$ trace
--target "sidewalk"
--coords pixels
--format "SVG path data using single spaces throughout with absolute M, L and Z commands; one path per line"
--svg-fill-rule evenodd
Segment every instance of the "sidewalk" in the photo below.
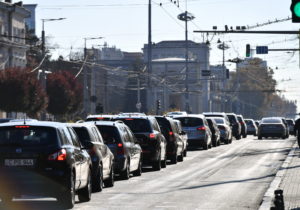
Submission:
M 293 209 L 294 210 L 300 210 L 300 150 L 297 144 L 295 144 L 289 156 L 291 157 L 291 161 L 288 166 L 288 167 L 282 169 L 286 171 L 285 172 L 285 173 L 278 188 L 283 190 L 283 192 L 285 208 L 287 210 Z

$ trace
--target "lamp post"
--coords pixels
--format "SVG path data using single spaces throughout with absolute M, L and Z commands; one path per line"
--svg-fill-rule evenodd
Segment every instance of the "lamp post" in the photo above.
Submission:
M 67 18 L 52 18 L 50 19 L 41 19 L 42 21 L 42 47 L 41 45 L 42 50 L 42 54 L 43 58 L 44 58 L 46 54 L 45 45 L 45 33 L 44 24 L 45 22 L 58 21 L 66 19 Z M 43 67 L 42 72 L 42 74 L 40 78 L 41 78 L 41 83 L 43 88 L 46 89 L 46 84 L 45 71 Z
M 83 105 L 84 113 L 87 114 L 88 112 L 88 106 L 89 102 L 88 93 L 87 76 L 87 70 L 84 66 L 83 71 L 84 76 L 83 83 Z M 87 51 L 87 47 L 86 42 L 89 40 L 96 40 L 105 38 L 100 36 L 98 37 L 87 37 L 83 38 L 84 40 L 84 61 L 86 61 L 88 57 Z M 95 81 L 95 75 L 92 75 L 92 81 L 91 79 L 92 85 L 91 84 L 92 90 L 92 94 L 94 97 L 95 93 L 95 87 L 94 89 Z M 94 74 L 93 68 L 92 70 L 92 74 Z M 106 86 L 105 88 L 105 95 L 106 93 Z M 93 113 L 95 111 L 94 107 L 93 109 Z M 106 101 L 106 96 L 105 99 Z

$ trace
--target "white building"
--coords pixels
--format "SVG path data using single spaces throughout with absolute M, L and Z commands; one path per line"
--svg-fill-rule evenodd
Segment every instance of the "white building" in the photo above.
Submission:
M 9 0 L 4 1 L 6 2 L 0 2 L 0 69 L 4 69 L 8 67 L 22 67 L 26 66 L 26 53 L 27 47 L 25 44 L 25 18 L 30 17 L 30 12 L 23 7 L 22 2 L 19 2 L 14 4 Z

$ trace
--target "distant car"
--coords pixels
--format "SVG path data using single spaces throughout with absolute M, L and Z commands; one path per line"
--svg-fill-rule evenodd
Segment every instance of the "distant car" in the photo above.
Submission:
M 165 138 L 167 142 L 167 158 L 172 161 L 171 162 L 172 164 L 176 164 L 178 160 L 179 161 L 183 161 L 184 155 L 184 143 L 180 135 L 176 124 L 174 119 L 168 117 L 160 116 L 155 116 L 156 119 L 160 127 L 161 131 Z
M 203 147 L 204 151 L 212 147 L 212 135 L 208 124 L 204 116 L 205 115 L 197 114 L 188 114 L 190 115 L 182 116 L 177 116 L 173 118 L 176 119 L 180 121 L 182 125 L 182 129 L 187 133 L 188 139 L 188 145 L 190 146 Z
M 213 119 L 216 123 L 220 132 L 220 138 L 221 142 L 225 143 L 226 144 L 232 143 L 232 130 L 230 126 L 230 124 L 225 118 L 221 117 L 206 117 L 206 119 Z
M 119 174 L 122 179 L 129 179 L 131 172 L 135 176 L 140 176 L 142 173 L 142 161 L 143 163 L 142 155 L 142 151 L 141 147 L 138 142 L 131 130 L 123 122 L 119 121 L 114 121 L 110 122 L 106 121 L 99 121 L 95 123 L 95 124 L 99 130 L 102 135 L 103 139 L 105 143 L 110 149 L 114 155 L 115 159 L 115 170 L 117 174 Z
M 221 139 L 220 141 L 221 136 L 220 131 L 218 127 L 218 126 L 213 118 L 206 118 L 207 121 L 209 125 L 210 129 L 212 133 L 212 143 L 214 147 L 219 146 Z
M 241 138 L 242 133 L 241 130 L 241 124 L 240 124 L 236 114 L 232 113 L 226 113 L 227 116 L 229 120 L 230 124 L 232 127 L 232 135 L 238 140 L 242 139 Z
M 222 112 L 205 112 L 202 114 L 206 117 L 220 117 L 224 118 L 230 125 L 230 122 L 228 116 L 227 117 L 226 113 Z
M 258 139 L 262 139 L 264 136 L 265 138 L 272 137 L 276 137 L 284 139 L 286 139 L 286 128 L 284 124 L 280 118 L 276 117 L 268 117 L 262 119 L 260 124 L 258 128 Z
M 247 126 L 247 134 L 257 136 L 258 129 L 254 120 L 252 119 L 245 119 L 245 122 Z
M 143 154 L 143 163 L 147 164 L 151 164 L 154 170 L 160 170 L 162 166 L 163 168 L 166 167 L 167 155 L 166 151 L 167 143 L 166 139 L 161 132 L 159 125 L 155 117 L 151 116 L 145 116 L 142 115 L 138 116 L 118 116 L 113 119 L 116 120 L 121 120 L 131 129 L 142 148 Z
M 111 121 L 112 119 L 115 115 L 88 115 L 85 121 Z
M 239 122 L 241 126 L 241 129 L 242 137 L 245 138 L 247 137 L 247 126 L 242 115 L 237 115 Z
M 55 197 L 62 205 L 64 209 L 74 208 L 75 200 L 75 194 L 78 193 L 79 201 L 84 202 L 91 200 L 92 184 L 91 171 L 92 165 L 90 156 L 80 143 L 74 130 L 66 124 L 55 122 L 44 122 L 39 121 L 35 122 L 16 122 L 0 124 L 0 181 L 0 196 L 3 202 L 11 202 L 13 197 L 19 197 L 23 195 L 35 195 L 51 197 Z
M 106 187 L 110 187 L 114 186 L 114 157 L 110 150 L 104 143 L 101 135 L 96 126 L 92 123 L 68 123 L 68 125 L 72 127 L 75 131 L 82 145 L 86 148 L 88 152 L 91 157 L 92 163 L 92 182 L 93 192 L 98 192 L 102 190 L 103 182 Z
M 285 126 L 286 136 L 286 138 L 289 138 L 289 127 L 287 122 L 285 118 L 283 117 L 279 117 L 282 121 Z
M 182 125 L 182 123 L 178 120 L 174 119 L 174 121 L 177 127 L 178 131 L 179 134 L 183 142 L 183 152 L 185 158 L 187 155 L 188 139 L 187 133 L 183 130 Z
M 172 117 L 184 115 L 187 115 L 187 112 L 183 111 L 172 111 L 174 112 L 169 112 L 165 115 L 168 117 Z
M 127 113 L 119 113 L 118 116 L 129 116 L 127 117 L 136 116 L 148 116 L 144 113 L 134 112 L 129 112 Z
M 295 121 L 292 119 L 286 119 L 287 123 L 289 127 L 289 131 L 290 135 L 298 136 L 297 135 L 297 133 L 295 129 Z

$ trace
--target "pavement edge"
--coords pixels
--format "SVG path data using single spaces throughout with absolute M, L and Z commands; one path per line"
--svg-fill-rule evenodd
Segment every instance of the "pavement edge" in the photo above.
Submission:
M 274 192 L 279 186 L 286 172 L 288 167 L 291 162 L 294 155 L 296 149 L 298 145 L 296 141 L 292 148 L 287 156 L 287 157 L 281 166 L 276 174 L 274 179 L 271 183 L 268 189 L 263 197 L 262 203 L 260 206 L 259 210 L 270 210 L 271 206 L 273 205 L 272 200 L 274 196 Z

